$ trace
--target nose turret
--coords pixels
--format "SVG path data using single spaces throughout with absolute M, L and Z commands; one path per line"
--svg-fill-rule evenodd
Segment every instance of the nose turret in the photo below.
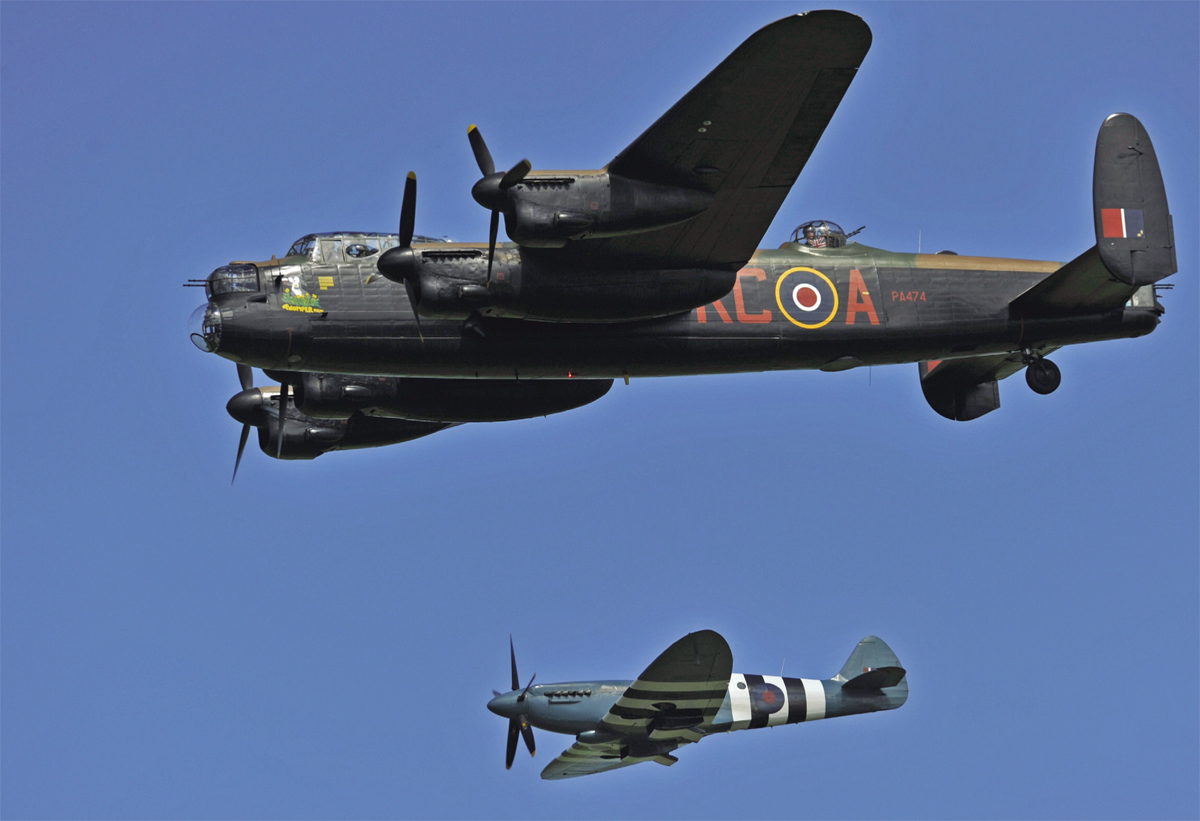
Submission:
M 192 314 L 189 320 L 189 329 L 190 337 L 194 344 L 203 351 L 215 353 L 219 349 L 221 337 L 221 328 L 222 324 L 220 310 L 212 302 L 198 307 Z

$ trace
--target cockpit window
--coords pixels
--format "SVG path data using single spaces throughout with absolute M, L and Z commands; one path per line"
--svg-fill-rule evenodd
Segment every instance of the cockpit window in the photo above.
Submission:
M 846 244 L 847 236 L 841 227 L 835 223 L 824 220 L 814 220 L 803 224 L 796 228 L 791 237 L 791 241 L 805 247 L 820 248 L 837 248 L 842 247 Z
M 299 255 L 302 256 L 310 256 L 316 244 L 316 239 L 310 235 L 302 238 L 296 241 L 287 252 L 287 256 Z
M 322 238 L 320 241 L 320 261 L 327 263 L 333 263 L 344 261 L 343 254 L 343 240 L 340 238 L 334 238 L 330 239 Z
M 356 259 L 361 259 L 372 256 L 379 253 L 381 244 L 378 238 L 364 237 L 347 240 L 347 245 L 345 249 L 345 254 L 349 257 Z
M 218 295 L 236 292 L 255 292 L 259 290 L 259 274 L 258 269 L 255 265 L 247 263 L 240 263 L 224 266 L 215 270 L 206 281 L 206 294 L 210 299 Z

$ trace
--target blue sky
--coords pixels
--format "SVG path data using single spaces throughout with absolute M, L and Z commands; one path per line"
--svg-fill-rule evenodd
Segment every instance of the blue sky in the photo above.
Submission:
M 7 4 L 0 5 L 2 493 L 0 600 L 0 815 L 13 818 L 739 817 L 904 818 L 1194 817 L 1200 812 L 1198 362 L 1199 7 L 1195 4 L 844 4 L 871 25 L 875 43 L 848 95 L 762 245 L 777 246 L 797 223 L 819 216 L 838 221 L 876 247 L 1069 260 L 1092 244 L 1091 171 L 1096 130 L 1110 112 L 1135 113 L 1154 139 L 1174 216 L 1180 271 L 1154 335 L 1061 350 L 1062 388 L 1050 398 L 1033 395 L 1019 375 L 1001 384 L 1002 409 L 967 425 L 945 421 L 924 404 L 915 365 L 835 374 L 801 372 L 636 381 L 586 408 L 546 419 L 458 428 L 408 445 L 281 464 L 249 448 L 236 487 L 229 487 L 239 428 L 223 407 L 238 387 L 233 365 L 192 347 L 185 326 L 198 294 L 179 285 L 233 259 L 264 259 L 311 230 L 395 230 L 404 172 L 420 175 L 417 232 L 480 241 L 489 217 L 468 195 L 477 175 L 465 129 L 477 122 L 501 167 L 528 156 L 536 168 L 600 167 L 758 27 L 807 7 L 788 4 Z M 525 678 L 632 677 L 677 637 L 707 627 L 728 637 L 739 672 L 831 677 L 864 634 L 883 635 L 908 669 L 913 696 L 900 711 L 728 736 L 683 749 L 674 768 L 649 765 L 565 783 L 540 782 L 538 772 L 571 739 L 539 732 L 539 756 L 502 768 L 506 725 L 483 706 L 506 683 L 510 632 Z

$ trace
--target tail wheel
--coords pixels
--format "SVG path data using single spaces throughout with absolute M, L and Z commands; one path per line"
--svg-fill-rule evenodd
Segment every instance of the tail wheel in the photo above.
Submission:
M 1032 390 L 1041 395 L 1047 395 L 1055 391 L 1061 383 L 1061 372 L 1057 365 L 1048 359 L 1039 358 L 1034 360 L 1027 366 L 1026 373 L 1027 383 Z

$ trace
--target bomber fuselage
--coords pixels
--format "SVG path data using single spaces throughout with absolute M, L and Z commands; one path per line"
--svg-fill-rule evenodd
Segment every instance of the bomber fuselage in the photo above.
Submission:
M 1121 310 L 1065 317 L 1024 316 L 1009 307 L 1012 300 L 1059 268 L 1061 263 L 937 254 L 898 254 L 855 243 L 842 248 L 814 249 L 791 242 L 777 250 L 759 250 L 737 273 L 712 272 L 732 279 L 732 289 L 723 297 L 686 313 L 628 322 L 544 322 L 512 319 L 512 308 L 485 308 L 462 319 L 442 320 L 415 316 L 404 287 L 381 277 L 372 258 L 324 263 L 299 255 L 257 264 L 257 289 L 218 293 L 211 278 L 207 319 L 215 352 L 232 360 L 263 369 L 354 374 L 514 379 L 619 378 L 795 369 L 830 370 L 1023 350 L 1041 351 L 1066 344 L 1143 335 L 1155 329 L 1160 311 L 1151 294 L 1138 294 Z M 527 296 L 557 274 L 536 265 L 536 253 L 510 245 L 498 249 L 490 290 L 523 289 Z M 415 246 L 447 282 L 484 283 L 487 257 L 477 245 Z M 577 277 L 580 304 L 590 299 L 588 283 L 606 277 L 603 271 Z M 655 272 L 613 272 L 613 277 L 652 282 Z

